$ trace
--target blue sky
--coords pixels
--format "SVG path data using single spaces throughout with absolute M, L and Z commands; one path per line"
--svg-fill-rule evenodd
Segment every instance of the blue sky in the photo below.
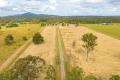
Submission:
M 17 14 L 21 14 L 26 12 L 30 12 L 40 14 L 44 14 L 61 15 L 65 16 L 68 15 L 99 15 L 104 16 L 109 15 L 107 16 L 112 15 L 120 15 L 120 0 L 0 0 L 0 16 L 4 16 Z

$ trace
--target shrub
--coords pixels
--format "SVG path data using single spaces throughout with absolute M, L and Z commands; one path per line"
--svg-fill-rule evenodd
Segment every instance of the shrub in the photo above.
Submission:
M 41 23 L 41 25 L 42 27 L 46 26 L 46 23 Z
M 76 46 L 76 42 L 74 41 L 73 40 L 72 47 L 74 48 Z
M 79 25 L 79 23 L 77 23 L 76 22 L 75 27 L 78 27 Z
M 28 40 L 26 36 L 25 35 L 22 39 L 26 41 L 27 40 Z
M 55 68 L 51 65 L 50 64 L 47 70 L 45 79 L 48 80 L 56 80 L 56 73 Z
M 2 23 L 1 26 L 5 26 L 6 24 L 7 23 Z
M 44 42 L 44 40 L 40 33 L 38 31 L 33 37 L 33 43 L 36 44 L 40 44 Z
M 69 26 L 69 23 L 65 24 L 68 26 Z
M 77 67 L 73 68 L 69 74 L 69 79 L 67 80 L 83 80 L 84 74 L 83 70 L 81 68 Z
M 10 34 L 5 37 L 5 42 L 7 45 L 11 45 L 14 41 L 14 39 L 12 35 Z
M 95 76 L 91 75 L 87 76 L 83 79 L 86 80 L 98 80 Z
M 14 23 L 10 23 L 12 24 L 9 24 L 5 27 L 9 28 L 14 27 L 18 27 L 18 24 Z
M 112 77 L 108 80 L 120 80 L 120 76 L 118 75 L 112 75 Z
M 62 26 L 66 26 L 66 25 L 63 21 Z

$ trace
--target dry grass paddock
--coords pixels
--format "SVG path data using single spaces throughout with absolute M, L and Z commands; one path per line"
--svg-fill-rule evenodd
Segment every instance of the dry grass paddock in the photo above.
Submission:
M 80 66 L 78 67 L 84 68 L 82 69 L 86 72 L 87 76 L 89 74 L 94 74 L 96 76 L 106 78 L 110 77 L 113 74 L 119 74 L 120 76 L 120 40 L 115 39 L 106 35 L 99 33 L 84 27 L 77 27 L 71 26 L 69 27 L 61 27 L 61 31 L 62 35 L 66 50 L 67 55 L 69 56 L 70 62 L 71 67 Z M 83 43 L 81 39 L 83 34 L 85 34 L 86 33 L 92 33 L 98 37 L 97 43 L 98 45 L 93 52 L 92 51 L 89 56 L 89 60 L 90 61 L 86 62 L 86 53 L 83 47 L 82 48 Z M 75 46 L 73 46 L 73 43 L 75 43 Z

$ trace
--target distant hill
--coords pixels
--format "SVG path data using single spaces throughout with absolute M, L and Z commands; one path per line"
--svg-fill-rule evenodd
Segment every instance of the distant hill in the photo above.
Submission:
M 28 12 L 28 13 L 21 14 L 13 15 L 14 16 L 20 16 L 25 17 L 28 16 L 26 17 L 35 16 L 39 16 L 36 14 L 32 13 Z
M 38 17 L 51 16 L 56 16 L 54 15 L 42 14 L 37 14 L 29 12 L 21 14 L 19 14 L 8 16 L 5 17 Z
M 29 12 L 21 14 L 19 14 L 10 16 L 2 17 L 0 18 L 0 22 L 24 22 L 22 21 L 29 22 L 42 22 L 55 23 L 58 22 L 56 23 L 61 22 L 72 23 L 70 24 L 75 23 L 120 23 L 120 16 L 60 16 L 56 15 L 42 14 L 37 14 Z

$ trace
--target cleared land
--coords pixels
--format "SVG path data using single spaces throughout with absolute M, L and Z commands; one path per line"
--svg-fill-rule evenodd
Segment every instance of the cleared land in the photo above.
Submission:
M 81 26 L 84 26 L 89 28 L 100 32 L 106 34 L 115 38 L 120 39 L 120 24 L 118 23 L 115 23 L 111 24 L 105 24 L 107 25 L 99 24 L 81 24 Z
M 43 31 L 42 33 L 41 33 L 44 38 L 44 43 L 40 44 L 41 45 L 36 45 L 32 43 L 22 54 L 19 58 L 27 56 L 27 55 L 38 56 L 42 58 L 46 61 L 46 67 L 47 65 L 51 65 L 55 66 L 55 62 L 56 56 L 57 55 L 56 52 L 56 43 L 55 45 L 56 39 L 56 31 L 55 27 L 46 27 Z M 44 74 L 43 72 L 43 76 L 38 79 L 39 80 L 41 79 L 44 80 Z
M 27 41 L 23 40 L 23 37 L 26 37 L 28 39 L 33 36 L 33 34 L 40 30 L 44 29 L 42 28 L 41 28 L 39 24 L 22 24 L 24 25 L 19 25 L 19 27 L 9 28 L 0 29 L 0 52 L 1 50 L 0 55 L 0 66 L 5 61 L 14 53 L 15 53 L 18 48 L 20 48 L 20 46 L 21 46 Z M 14 39 L 15 42 L 11 45 L 6 45 L 4 41 L 4 38 L 9 34 L 13 35 Z
M 79 26 L 81 27 L 76 27 L 73 25 L 68 26 L 70 27 L 59 27 L 60 31 L 56 31 L 57 28 L 51 26 L 45 27 L 45 29 L 41 32 L 42 29 L 39 24 L 28 24 L 24 25 L 21 25 L 21 27 L 5 29 L 1 29 L 0 33 L 1 32 L 3 32 L 0 36 L 1 41 L 0 45 L 2 45 L 0 48 L 1 50 L 6 51 L 4 55 L 4 58 L 2 53 L 0 54 L 0 58 L 1 62 L 6 60 L 9 56 L 15 52 L 21 45 L 25 43 L 26 42 L 22 39 L 25 35 L 28 39 L 29 38 L 36 32 L 40 30 L 40 32 L 44 38 L 44 43 L 37 45 L 36 45 L 32 43 L 28 46 L 25 49 L 22 53 L 17 59 L 24 57 L 28 56 L 26 55 L 38 56 L 42 58 L 46 61 L 46 65 L 45 70 L 48 65 L 52 65 L 56 68 L 60 67 L 59 68 L 56 73 L 59 79 L 56 80 L 65 80 L 65 79 L 68 74 L 68 70 L 67 69 L 78 66 L 83 69 L 87 76 L 88 75 L 92 74 L 95 75 L 95 76 L 103 78 L 103 80 L 107 80 L 111 75 L 120 75 L 120 40 L 114 38 L 101 33 L 99 33 L 95 31 L 85 27 Z M 84 44 L 81 39 L 82 37 L 85 33 L 92 33 L 98 37 L 97 43 L 98 45 L 93 52 L 90 53 L 88 62 L 86 62 L 86 52 L 84 48 L 81 46 Z M 11 34 L 15 37 L 15 41 L 17 41 L 11 46 L 4 47 L 6 46 L 4 43 L 4 38 L 7 34 Z M 39 80 L 44 80 L 45 74 L 43 71 L 42 77 L 40 74 L 40 78 L 37 79 Z M 58 63 L 56 63 L 57 61 L 58 59 Z M 104 31 L 104 32 L 108 33 L 105 31 Z M 1 59 L 3 58 L 4 60 Z M 19 47 L 18 45 L 19 43 Z M 60 73 L 61 71 L 61 75 Z
M 56 50 L 55 45 L 56 35 L 55 37 L 56 33 L 55 28 L 50 27 L 46 27 L 43 31 L 42 33 L 41 33 L 44 38 L 44 43 L 40 44 L 41 45 L 36 45 L 32 43 L 22 54 L 20 57 L 24 57 L 28 55 L 36 56 L 40 56 L 41 58 L 45 59 L 46 63 L 46 64 L 50 64 L 53 65 L 54 64 L 55 52 Z
M 113 74 L 119 74 L 120 76 L 120 48 L 119 50 L 120 46 L 120 40 L 118 40 L 103 34 L 97 32 L 84 27 L 77 27 L 72 26 L 68 27 L 64 27 L 60 28 L 62 35 L 66 50 L 66 54 L 68 55 L 71 67 L 79 66 L 80 67 L 85 71 L 86 75 L 93 74 L 93 75 L 107 79 L 108 78 Z M 90 53 L 89 60 L 89 62 L 86 62 L 86 53 L 84 49 L 82 47 L 83 43 L 81 39 L 83 34 L 85 34 L 86 33 L 92 33 L 98 37 L 97 44 L 98 42 L 98 45 L 92 53 Z M 75 46 L 73 48 L 73 42 L 75 42 Z

